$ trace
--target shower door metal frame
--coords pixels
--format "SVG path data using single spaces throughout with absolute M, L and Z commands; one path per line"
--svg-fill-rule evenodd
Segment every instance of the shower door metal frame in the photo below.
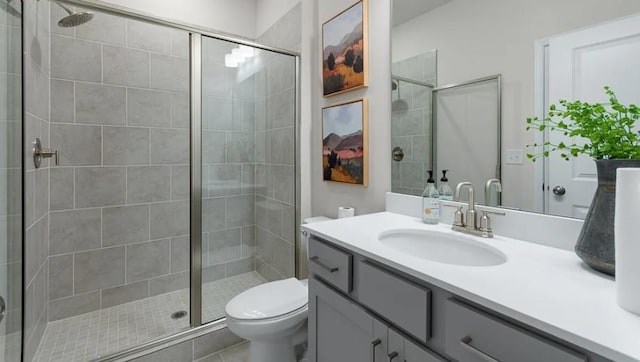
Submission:
M 190 189 L 190 266 L 190 304 L 191 328 L 186 330 L 98 358 L 94 361 L 118 361 L 135 356 L 140 356 L 152 351 L 163 349 L 170 345 L 202 335 L 224 327 L 226 323 L 225 317 L 203 324 L 202 317 L 202 149 L 202 38 L 206 37 L 248 46 L 258 49 L 293 57 L 295 61 L 294 126 L 295 203 L 295 221 L 297 226 L 301 223 L 300 207 L 301 193 L 300 170 L 300 114 L 301 100 L 300 53 L 257 43 L 249 39 L 219 31 L 159 17 L 125 7 L 95 0 L 55 0 L 61 3 L 124 18 L 158 25 L 189 32 L 190 56 Z M 294 249 L 294 275 L 299 276 L 300 239 L 301 235 L 296 227 Z

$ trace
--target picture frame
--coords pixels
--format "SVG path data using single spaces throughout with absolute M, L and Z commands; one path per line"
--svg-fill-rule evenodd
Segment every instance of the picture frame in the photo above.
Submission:
M 365 98 L 358 99 L 329 106 L 322 109 L 322 168 L 323 180 L 329 182 L 335 182 L 363 186 L 368 186 L 368 104 Z
M 322 65 L 323 93 L 324 97 L 328 97 L 368 86 L 368 0 L 360 0 L 324 23 L 322 27 Z

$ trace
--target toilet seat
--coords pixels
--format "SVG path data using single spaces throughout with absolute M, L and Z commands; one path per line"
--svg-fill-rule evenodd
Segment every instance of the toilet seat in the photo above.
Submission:
M 276 281 L 263 284 L 249 289 L 241 293 L 228 302 L 225 308 L 227 316 L 239 321 L 261 321 L 278 318 L 307 307 L 308 299 L 307 287 L 300 280 L 293 278 L 288 279 Z

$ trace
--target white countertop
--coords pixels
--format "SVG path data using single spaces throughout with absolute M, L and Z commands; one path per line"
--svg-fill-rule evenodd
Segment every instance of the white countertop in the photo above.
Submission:
M 616 293 L 614 279 L 591 270 L 572 252 L 498 236 L 492 239 L 477 238 L 454 232 L 446 224 L 424 225 L 420 219 L 387 212 L 304 225 L 303 229 L 315 235 L 420 279 L 571 343 L 615 361 L 640 361 L 640 317 L 621 309 L 616 303 Z M 389 248 L 378 241 L 378 235 L 385 230 L 408 228 L 435 230 L 468 237 L 495 247 L 507 255 L 507 262 L 498 266 L 482 267 L 459 266 L 427 261 Z

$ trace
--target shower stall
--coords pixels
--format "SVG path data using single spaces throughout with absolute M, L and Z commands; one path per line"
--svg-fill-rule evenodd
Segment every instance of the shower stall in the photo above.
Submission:
M 287 43 L 276 48 L 185 25 L 152 18 L 119 7 L 96 2 L 32 0 L 6 3 L 3 10 L 1 70 L 3 82 L 0 147 L 7 153 L 0 166 L 0 242 L 0 295 L 6 300 L 6 316 L 0 325 L 0 361 L 40 361 L 88 361 L 170 340 L 172 336 L 223 323 L 225 302 L 256 284 L 296 276 L 299 213 L 298 128 L 298 55 Z M 20 86 L 23 72 L 24 92 L 14 90 Z

